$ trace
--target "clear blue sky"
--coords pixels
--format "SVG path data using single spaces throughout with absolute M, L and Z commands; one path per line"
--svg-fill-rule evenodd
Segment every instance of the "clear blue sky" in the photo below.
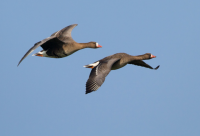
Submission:
M 0 136 L 134 136 L 195 136 L 200 135 L 200 93 L 199 80 L 200 72 L 199 68 L 200 32 L 200 0 L 136 0 L 119 1 L 113 0 L 110 1 L 106 0 L 97 1 L 93 0 L 72 0 L 74 1 L 58 0 L 54 1 L 48 0 L 37 0 L 31 1 L 21 0 L 17 1 L 13 0 L 4 0 L 0 2 L 0 10 L 1 22 L 0 29 L 1 49 L 0 58 L 1 62 L 0 81 Z M 17 67 L 18 62 L 27 51 L 37 42 L 47 37 L 66 26 L 70 25 L 75 23 L 79 24 L 72 32 L 73 39 L 78 42 L 86 42 L 95 41 L 104 47 L 100 49 L 83 49 L 66 58 L 58 59 L 35 57 L 29 56 Z M 136 66 L 130 65 L 118 70 L 110 72 L 101 88 L 98 91 L 85 95 L 85 84 L 91 71 L 82 66 L 92 63 L 109 55 L 120 52 L 124 52 L 133 55 L 138 55 L 146 53 L 151 53 L 158 58 L 145 61 L 150 65 L 154 67 L 161 65 L 157 71 Z M 41 50 L 40 46 L 32 54 Z

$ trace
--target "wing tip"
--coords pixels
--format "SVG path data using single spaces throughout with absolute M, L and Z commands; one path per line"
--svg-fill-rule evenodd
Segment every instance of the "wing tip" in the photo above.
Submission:
M 21 59 L 18 64 L 17 67 L 19 66 L 23 59 Z
M 85 94 L 87 94 L 93 92 L 92 90 L 86 90 Z
M 156 70 L 161 66 L 159 65 L 155 68 L 154 69 Z
M 73 24 L 69 26 L 74 26 L 74 27 L 78 25 L 79 24 Z

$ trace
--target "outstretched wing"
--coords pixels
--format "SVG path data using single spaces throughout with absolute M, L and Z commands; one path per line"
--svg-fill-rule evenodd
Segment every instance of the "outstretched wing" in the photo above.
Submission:
M 157 70 L 159 67 L 159 65 L 155 68 L 152 67 L 144 62 L 145 61 L 139 60 L 135 60 L 128 63 L 129 64 L 133 64 L 139 66 L 148 68 Z
M 92 91 L 96 91 L 103 83 L 105 81 L 105 77 L 108 75 L 111 70 L 112 65 L 117 61 L 120 59 L 118 58 L 114 58 L 109 60 L 104 61 L 100 61 L 100 62 L 97 66 L 93 68 L 91 72 L 88 81 L 87 79 L 86 88 L 86 94 L 92 92 Z
M 28 50 L 28 51 L 22 58 L 19 62 L 17 66 L 19 66 L 19 65 L 23 60 L 24 59 L 32 52 L 38 47 L 45 43 L 46 42 L 56 37 L 54 36 L 50 36 L 52 37 L 49 37 L 41 41 L 36 43 L 33 47 Z
M 51 35 L 56 35 L 56 37 L 60 40 L 65 43 L 74 42 L 74 41 L 71 36 L 71 31 L 74 30 L 72 29 L 78 25 L 79 24 L 75 24 L 68 26 L 53 34 Z

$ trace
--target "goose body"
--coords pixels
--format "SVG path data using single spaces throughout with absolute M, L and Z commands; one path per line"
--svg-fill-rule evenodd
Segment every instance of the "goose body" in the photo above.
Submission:
M 158 65 L 156 68 L 152 68 L 151 66 L 147 64 L 143 61 L 141 60 L 145 60 L 154 58 L 157 57 L 149 53 L 147 53 L 143 55 L 136 56 L 132 56 L 128 54 L 124 53 L 118 53 L 104 58 L 91 64 L 83 66 L 87 68 L 92 68 L 89 78 L 86 83 L 86 94 L 96 90 L 102 85 L 105 80 L 105 78 L 109 73 L 112 70 L 116 70 L 121 68 L 128 64 L 133 64 L 135 65 L 157 70 L 159 67 Z
M 72 29 L 76 26 L 78 25 L 76 24 L 72 24 L 74 25 L 70 25 L 54 33 L 49 37 L 37 43 L 30 49 L 28 51 L 22 58 L 19 62 L 18 65 L 22 62 L 23 58 L 24 59 L 33 51 L 38 47 L 40 46 L 44 49 L 43 50 L 35 54 L 32 55 L 34 56 L 46 57 L 55 58 L 62 58 L 68 56 L 81 49 L 88 48 L 98 48 L 103 47 L 96 42 L 80 43 L 75 42 L 72 38 L 71 35 L 71 33 Z

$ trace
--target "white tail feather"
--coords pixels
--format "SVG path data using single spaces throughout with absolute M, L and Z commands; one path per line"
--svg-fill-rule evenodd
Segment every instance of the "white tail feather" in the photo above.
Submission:
M 43 50 L 39 52 L 32 55 L 33 56 L 37 56 L 39 53 L 39 55 L 43 55 L 44 57 L 48 57 L 48 54 L 47 56 L 46 51 L 43 51 Z
M 98 65 L 99 63 L 99 61 L 96 62 L 88 65 L 82 66 L 87 68 L 90 67 L 94 67 Z

